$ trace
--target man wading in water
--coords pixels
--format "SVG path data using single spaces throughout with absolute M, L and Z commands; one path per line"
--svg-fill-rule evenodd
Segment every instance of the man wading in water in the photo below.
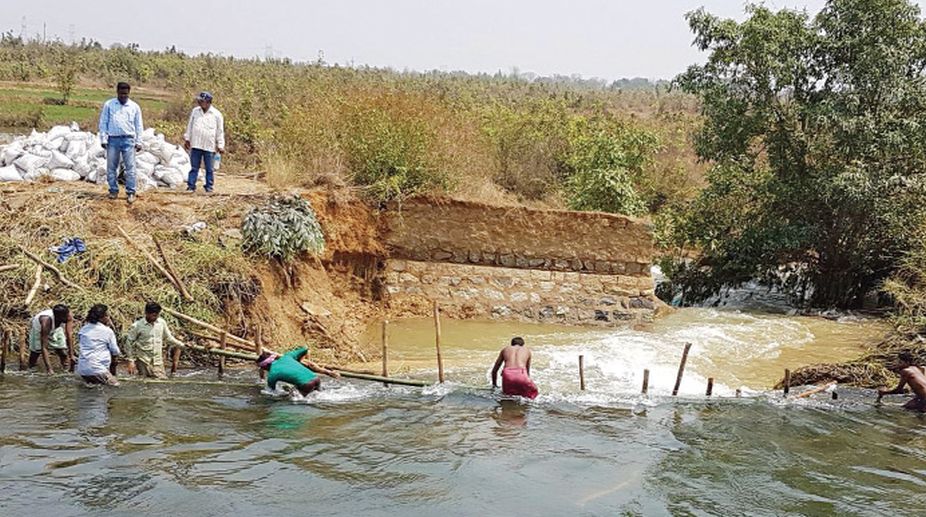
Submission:
M 531 399 L 537 398 L 538 390 L 530 378 L 531 350 L 525 346 L 524 338 L 516 337 L 512 339 L 511 344 L 501 350 L 491 373 L 493 389 L 497 387 L 497 373 L 501 366 L 505 366 L 502 372 L 502 392 L 506 395 L 516 395 Z
M 899 365 L 895 371 L 900 377 L 900 381 L 897 387 L 891 390 L 878 390 L 878 401 L 884 395 L 899 394 L 904 393 L 906 385 L 909 385 L 914 394 L 914 398 L 907 402 L 904 406 L 905 409 L 918 410 L 916 411 L 926 412 L 926 376 L 921 368 L 915 365 L 915 360 L 913 356 L 910 352 L 901 352 L 898 356 Z
M 340 374 L 326 369 L 307 360 L 308 365 L 303 364 L 299 361 L 308 353 L 308 348 L 303 346 L 281 356 L 270 352 L 263 352 L 256 361 L 261 369 L 268 371 L 267 384 L 270 389 L 275 390 L 277 383 L 281 381 L 293 385 L 304 397 L 313 391 L 321 390 L 320 381 L 315 372 L 321 373 L 336 378 L 340 378 Z

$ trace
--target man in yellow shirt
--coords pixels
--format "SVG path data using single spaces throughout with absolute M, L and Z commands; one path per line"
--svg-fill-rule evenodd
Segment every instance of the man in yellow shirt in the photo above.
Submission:
M 126 356 L 128 360 L 128 373 L 133 374 L 137 373 L 142 376 L 163 379 L 167 378 L 164 368 L 163 357 L 163 347 L 166 341 L 167 345 L 183 347 L 183 343 L 175 338 L 171 333 L 165 321 L 160 318 L 161 306 L 155 302 L 148 302 L 145 307 L 145 316 L 134 323 L 128 333 L 125 345 Z

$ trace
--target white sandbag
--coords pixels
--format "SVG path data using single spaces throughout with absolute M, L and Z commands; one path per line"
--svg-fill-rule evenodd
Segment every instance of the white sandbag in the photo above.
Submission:
M 65 155 L 69 158 L 76 161 L 78 158 L 83 157 L 87 154 L 87 145 L 84 139 L 69 140 Z
M 70 142 L 75 141 L 86 141 L 90 133 L 77 131 L 78 132 L 72 132 L 65 135 L 63 137 L 66 141 Z
M 74 160 L 74 166 L 73 170 L 82 178 L 86 178 L 90 172 L 92 168 L 89 160 L 86 155 L 83 155 Z
M 50 170 L 46 167 L 39 167 L 30 172 L 24 173 L 22 178 L 26 181 L 36 181 L 50 173 Z
M 12 165 L 8 165 L 10 166 L 0 167 L 0 182 L 23 181 L 22 176 L 18 168 Z
M 136 160 L 136 171 L 145 175 L 152 176 L 155 170 L 156 165 L 146 162 Z
M 154 128 L 150 127 L 142 131 L 140 139 L 143 141 L 155 140 L 157 139 Z
M 58 151 L 62 152 L 62 153 L 66 152 L 67 149 L 70 143 L 67 139 L 63 138 L 62 137 L 62 142 L 58 149 Z
M 48 150 L 58 150 L 61 146 L 64 141 L 63 136 L 55 139 L 48 139 L 43 142 L 43 147 Z
M 176 168 L 159 165 L 155 169 L 153 177 L 157 180 L 169 187 L 173 188 L 184 183 L 186 179 L 186 177 L 183 171 Z
M 53 151 L 51 158 L 46 165 L 49 169 L 57 169 L 61 168 L 66 169 L 70 169 L 74 167 L 74 162 L 64 154 L 57 151 Z
M 50 171 L 49 176 L 56 181 L 78 181 L 81 179 L 80 175 L 76 172 L 72 170 L 64 168 L 55 168 Z
M 16 167 L 25 175 L 34 173 L 38 168 L 43 167 L 50 161 L 49 157 L 38 156 L 33 154 L 24 154 L 13 162 Z
M 62 138 L 66 135 L 72 132 L 71 127 L 63 125 L 59 125 L 51 128 L 45 135 L 45 140 L 55 140 L 59 138 Z
M 87 151 L 88 155 L 92 158 L 104 157 L 106 153 L 106 150 L 102 148 L 101 142 L 98 136 L 94 136 L 91 142 L 89 143 Z
M 152 165 L 157 165 L 160 161 L 158 157 L 151 153 L 144 150 L 143 152 L 136 154 L 136 163 L 140 163 L 143 162 L 148 163 Z
M 173 155 L 178 148 L 166 142 L 160 142 L 158 146 L 152 147 L 150 152 L 159 158 L 163 163 L 169 163 Z
M 80 130 L 80 128 L 78 124 L 74 121 L 73 120 L 69 126 L 69 127 L 72 132 L 79 132 Z
M 14 161 L 25 153 L 25 152 L 20 142 L 14 142 L 2 148 L 4 149 L 0 153 L 0 164 L 7 166 L 11 165 Z

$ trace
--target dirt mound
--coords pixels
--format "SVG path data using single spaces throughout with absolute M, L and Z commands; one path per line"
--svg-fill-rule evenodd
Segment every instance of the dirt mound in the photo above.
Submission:
M 310 342 L 322 360 L 352 360 L 375 356 L 375 351 L 363 352 L 356 341 L 368 321 L 377 317 L 380 309 L 373 299 L 367 269 L 374 268 L 383 247 L 377 242 L 378 217 L 348 193 L 333 195 L 320 192 L 304 193 L 316 209 L 326 235 L 327 247 L 322 258 L 304 257 L 287 267 L 261 257 L 249 256 L 241 251 L 241 221 L 251 207 L 265 202 L 271 194 L 264 184 L 230 177 L 222 185 L 230 193 L 207 196 L 168 192 L 144 192 L 131 207 L 123 200 L 109 201 L 99 186 L 20 185 L 4 189 L 0 204 L 0 265 L 16 266 L 0 271 L 0 287 L 6 295 L 0 303 L 0 326 L 23 337 L 30 314 L 56 303 L 67 303 L 79 317 L 94 303 L 109 304 L 117 332 L 124 332 L 135 318 L 140 317 L 144 302 L 151 299 L 251 340 L 261 340 L 266 346 L 282 350 Z M 83 289 L 68 288 L 46 273 L 31 305 L 23 305 L 34 283 L 36 265 L 20 251 L 20 244 L 50 263 L 56 260 L 48 248 L 76 236 L 86 242 L 87 251 L 71 258 L 59 266 L 65 276 Z M 163 275 L 120 235 L 119 228 L 126 230 L 133 242 L 157 256 L 152 238 L 156 236 L 195 300 L 185 302 Z M 199 341 L 184 323 L 172 322 L 184 339 Z

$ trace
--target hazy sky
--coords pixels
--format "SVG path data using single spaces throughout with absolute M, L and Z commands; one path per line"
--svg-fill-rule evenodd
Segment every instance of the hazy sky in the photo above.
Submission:
M 719 15 L 743 18 L 743 0 L 418 0 L 265 0 L 257 2 L 218 0 L 146 0 L 127 2 L 91 0 L 3 0 L 0 12 L 0 30 L 19 33 L 24 15 L 29 35 L 41 34 L 45 22 L 49 38 L 91 37 L 107 44 L 136 42 L 144 49 L 160 49 L 172 45 L 191 53 L 209 52 L 247 57 L 289 57 L 300 61 L 316 59 L 322 51 L 326 62 L 422 70 L 507 71 L 514 67 L 543 75 L 571 74 L 612 79 L 627 77 L 670 78 L 704 57 L 691 47 L 692 36 L 683 17 L 685 13 L 702 6 Z M 806 8 L 815 13 L 825 0 L 767 0 L 766 6 Z

